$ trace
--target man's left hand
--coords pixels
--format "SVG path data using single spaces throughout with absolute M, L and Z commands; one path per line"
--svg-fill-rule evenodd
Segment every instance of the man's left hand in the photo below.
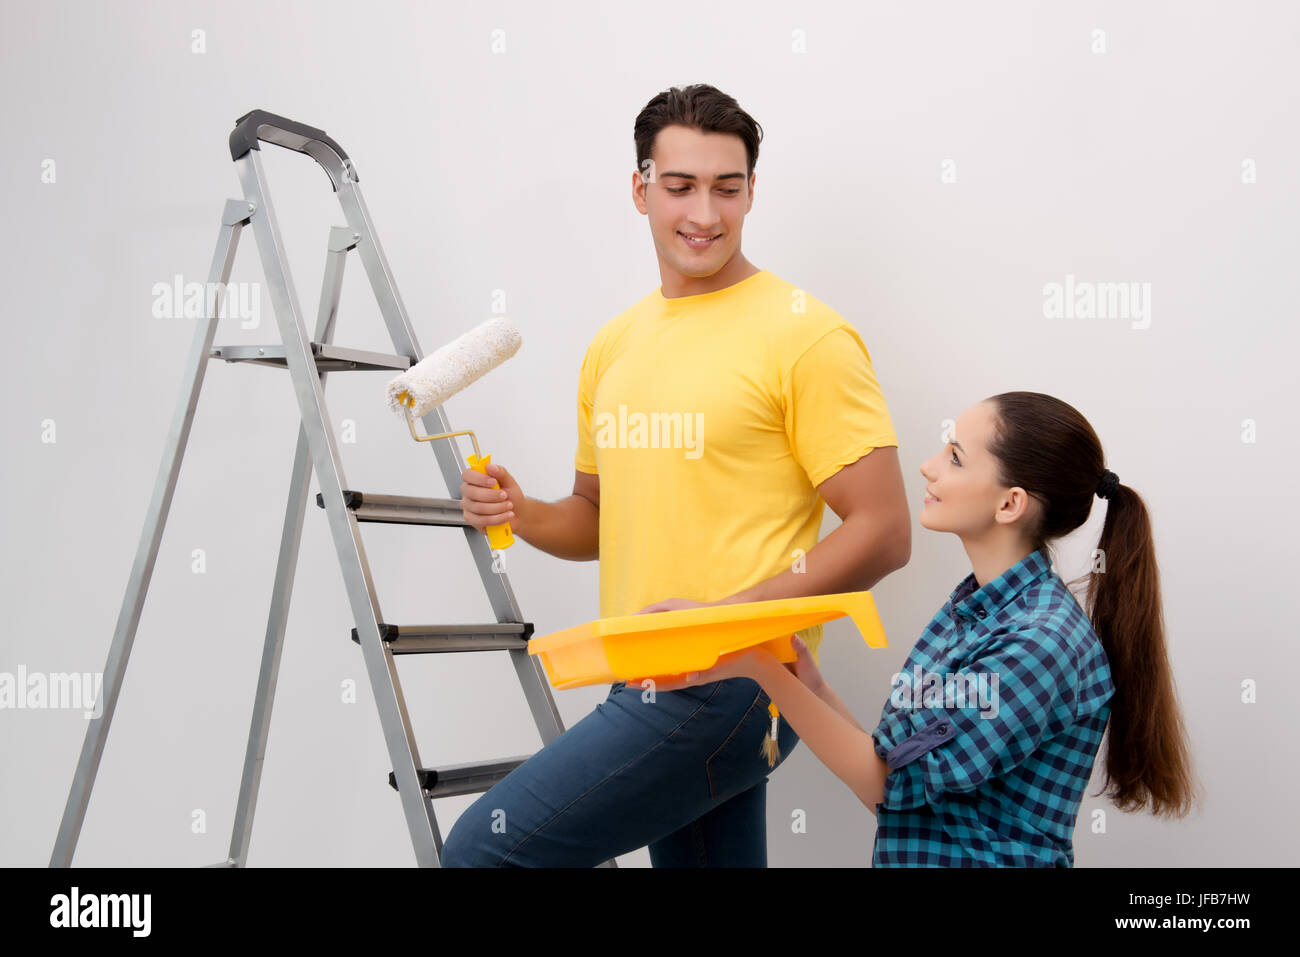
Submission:
M 709 602 L 702 602 L 679 598 L 669 598 L 646 606 L 635 614 L 642 614 L 699 607 L 708 607 L 719 603 Z
M 733 677 L 746 676 L 752 660 L 750 653 L 752 648 L 720 657 L 714 666 L 704 671 L 675 675 L 649 676 L 627 680 L 628 687 L 638 687 L 648 678 L 654 681 L 655 692 L 678 690 L 682 688 L 706 684 Z M 648 605 L 636 614 L 642 614 L 725 604 L 725 600 L 718 602 L 702 602 L 679 598 L 670 598 Z

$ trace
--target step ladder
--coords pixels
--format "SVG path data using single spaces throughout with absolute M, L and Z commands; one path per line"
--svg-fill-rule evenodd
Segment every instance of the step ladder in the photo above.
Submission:
M 380 370 L 395 376 L 423 358 L 358 186 L 357 170 L 342 148 L 323 131 L 256 109 L 239 118 L 228 140 L 245 196 L 226 201 L 209 277 L 208 318 L 195 330 L 183 383 L 103 675 L 101 716 L 90 721 L 49 866 L 70 866 L 116 705 L 209 359 L 288 368 L 298 401 L 301 419 L 257 689 L 228 859 L 211 867 L 241 867 L 245 864 L 265 751 L 311 474 L 318 477 L 317 505 L 325 511 L 355 623 L 351 638 L 360 645 L 392 765 L 388 784 L 397 791 L 419 866 L 440 866 L 442 843 L 432 799 L 486 791 L 530 755 L 441 767 L 422 768 L 395 665 L 395 655 L 508 650 L 544 746 L 565 731 L 538 659 L 526 653 L 533 625 L 523 619 L 504 569 L 496 571 L 486 535 L 464 522 L 459 499 L 384 495 L 347 489 L 323 394 L 327 371 Z M 359 530 L 362 521 L 461 528 L 497 621 L 480 625 L 393 625 L 383 620 Z M 348 226 L 331 228 L 315 336 L 307 336 L 262 167 L 260 141 L 309 155 L 326 171 Z M 282 345 L 212 347 L 218 317 L 242 228 L 252 225 L 282 341 Z M 332 345 L 346 256 L 354 250 L 360 257 L 396 351 L 390 356 Z M 428 442 L 450 494 L 459 490 L 464 464 L 450 441 Z M 441 406 L 422 417 L 428 436 L 452 431 Z

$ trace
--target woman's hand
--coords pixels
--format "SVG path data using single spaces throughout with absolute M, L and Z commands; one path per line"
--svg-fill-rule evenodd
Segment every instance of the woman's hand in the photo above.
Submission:
M 786 664 L 787 669 L 792 671 L 802 683 L 816 693 L 820 693 L 825 684 L 825 680 L 812 656 L 811 651 L 803 640 L 797 635 L 792 635 L 791 643 L 796 653 L 796 661 L 792 664 Z

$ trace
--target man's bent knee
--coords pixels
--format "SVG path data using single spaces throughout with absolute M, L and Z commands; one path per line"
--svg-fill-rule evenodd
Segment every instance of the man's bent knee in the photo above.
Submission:
M 444 842 L 439 863 L 444 867 L 500 867 L 510 848 L 504 834 L 493 832 L 491 819 L 475 814 L 473 805 L 458 818 Z

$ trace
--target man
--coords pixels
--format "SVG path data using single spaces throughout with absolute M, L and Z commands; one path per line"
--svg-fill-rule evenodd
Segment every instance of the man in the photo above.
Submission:
M 760 127 L 730 96 L 703 84 L 661 92 L 646 105 L 634 124 L 638 168 L 633 175 L 633 202 L 650 221 L 662 286 L 597 331 L 583 361 L 578 392 L 578 444 L 573 495 L 552 504 L 527 497 L 509 471 L 493 463 L 486 477 L 466 469 L 461 490 L 465 519 L 479 528 L 509 520 L 515 535 L 550 554 L 576 561 L 600 560 L 600 616 L 868 589 L 910 557 L 910 526 L 894 431 L 864 343 L 838 313 L 746 259 L 741 250 L 742 220 L 752 207 Z M 485 793 L 457 820 L 443 848 L 443 866 L 591 866 L 648 844 L 653 866 L 766 866 L 765 784 L 771 769 L 760 747 L 770 728 L 767 694 L 748 677 L 668 691 L 618 682 L 595 710 Z M 816 541 L 827 502 L 843 521 L 824 541 Z M 799 739 L 782 721 L 777 742 L 781 761 Z M 823 630 L 817 625 L 800 633 L 814 654 Z

